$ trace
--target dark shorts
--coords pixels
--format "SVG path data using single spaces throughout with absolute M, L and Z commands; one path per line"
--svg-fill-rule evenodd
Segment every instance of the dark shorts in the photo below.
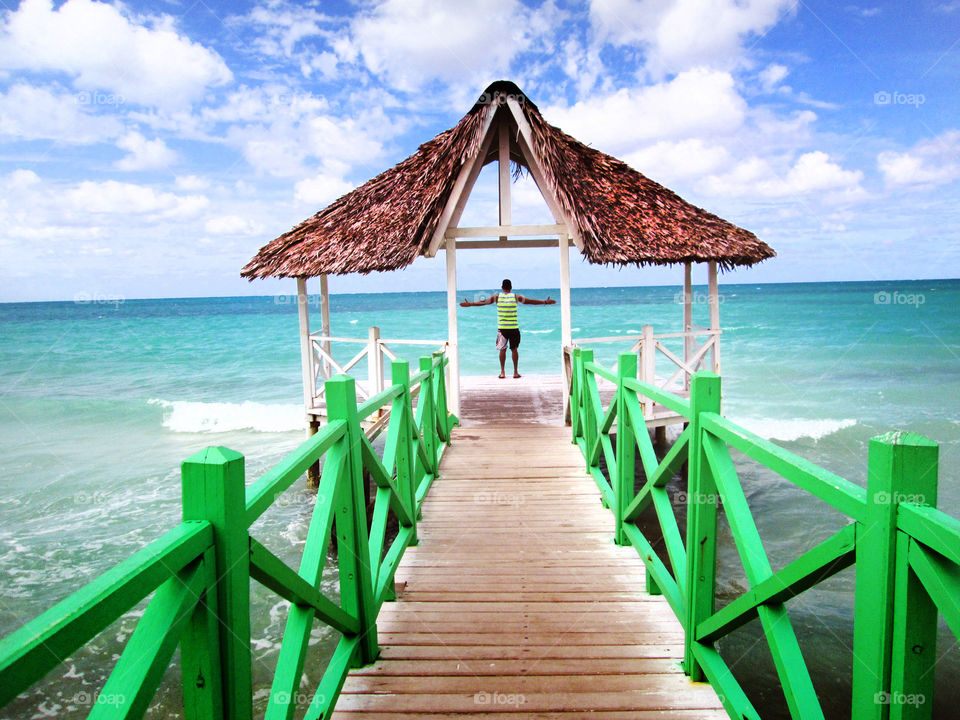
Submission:
M 498 330 L 507 340 L 509 344 L 509 348 L 512 350 L 517 349 L 520 343 L 521 337 L 519 329 L 501 329 Z

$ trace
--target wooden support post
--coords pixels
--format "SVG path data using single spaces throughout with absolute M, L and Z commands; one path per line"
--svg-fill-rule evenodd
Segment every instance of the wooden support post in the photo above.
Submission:
M 499 222 L 501 226 L 508 226 L 512 224 L 511 193 L 510 151 L 510 142 L 509 125 L 505 117 L 499 126 L 498 149 L 499 191 Z M 506 241 L 508 237 L 500 236 L 500 241 Z
M 326 337 L 331 337 L 330 309 L 327 276 L 325 274 L 319 276 L 321 296 L 321 334 Z M 328 362 L 325 359 L 322 364 L 323 374 L 324 380 L 329 379 L 331 375 L 331 369 Z M 323 350 L 329 355 L 331 351 L 331 345 L 329 340 L 324 340 L 321 345 Z
M 937 489 L 938 445 L 926 438 L 910 433 L 890 433 L 870 439 L 865 520 L 857 530 L 852 696 L 852 720 L 885 720 L 892 715 L 892 657 L 897 656 L 901 663 L 896 676 L 902 692 L 914 692 L 903 687 L 905 682 L 917 682 L 929 691 L 922 710 L 929 717 L 932 699 L 932 671 L 922 678 L 918 675 L 923 668 L 930 669 L 935 661 L 936 609 L 929 606 L 929 599 L 918 603 L 917 608 L 901 607 L 900 648 L 894 648 L 895 596 L 899 594 L 902 600 L 916 600 L 925 594 L 923 589 L 907 583 L 907 558 L 898 556 L 899 545 L 906 548 L 906 540 L 898 541 L 897 521 L 898 505 L 903 502 L 935 505 Z M 921 647 L 915 658 L 910 649 L 904 650 L 904 643 Z M 898 574 L 903 584 L 898 593 L 897 582 Z
M 303 393 L 305 410 L 312 409 L 316 394 L 313 355 L 310 338 L 309 317 L 309 304 L 305 277 L 296 278 L 297 286 L 297 299 L 298 311 Z M 308 437 L 313 434 L 308 430 Z
M 214 530 L 214 552 L 216 571 L 217 628 L 224 717 L 248 720 L 252 717 L 252 672 L 250 617 L 249 537 L 246 522 L 246 493 L 244 475 L 244 459 L 241 454 L 223 447 L 208 447 L 182 462 L 182 504 L 184 521 L 204 520 L 210 522 Z
M 684 267 L 683 296 L 683 333 L 692 333 L 692 267 L 690 262 L 685 262 Z M 694 339 L 688 336 L 684 338 L 684 363 L 689 366 L 690 361 L 694 353 Z M 683 386 L 685 390 L 689 390 L 690 384 L 690 374 L 685 372 Z
M 448 336 L 448 346 L 447 351 L 450 359 L 449 368 L 449 395 L 448 406 L 453 414 L 460 416 L 460 370 L 459 361 L 457 283 L 456 258 L 456 241 L 452 238 L 448 238 L 445 245 L 447 288 Z
M 564 350 L 572 346 L 572 329 L 570 289 L 570 275 L 569 242 L 568 233 L 560 232 L 558 241 L 560 264 L 561 343 L 561 369 L 562 387 L 565 419 L 569 413 L 569 402 L 568 391 L 570 379 Z
M 687 594 L 684 646 L 684 669 L 694 682 L 704 681 L 704 672 L 693 655 L 694 632 L 699 623 L 713 614 L 715 606 L 718 491 L 702 449 L 701 413 L 718 413 L 720 409 L 721 383 L 718 375 L 703 371 L 692 378 L 690 402 L 691 407 L 687 486 L 687 526 L 686 530 L 687 564 L 686 590 Z
M 351 376 L 339 375 L 325 382 L 325 390 L 329 420 L 345 420 L 347 432 L 340 442 L 346 443 L 347 456 L 344 482 L 339 484 L 335 504 L 335 517 L 337 533 L 341 607 L 358 618 L 360 628 L 359 661 L 363 666 L 375 661 L 379 652 L 376 623 L 376 605 L 373 595 L 373 583 L 369 552 L 369 538 L 363 482 L 363 469 L 361 451 L 362 433 L 357 412 L 355 380 Z
M 711 331 L 720 331 L 719 310 L 718 275 L 716 260 L 708 262 L 708 282 L 710 317 L 710 327 Z M 712 364 L 712 371 L 721 375 L 719 335 L 713 337 L 714 342 L 711 350 Z
M 631 352 L 618 354 L 618 382 L 616 400 L 617 404 L 616 451 L 616 464 L 617 474 L 614 487 L 615 505 L 613 509 L 615 517 L 615 544 L 620 545 L 631 545 L 623 529 L 625 511 L 634 498 L 635 452 L 635 443 L 634 432 L 626 405 L 626 394 L 631 391 L 625 389 L 623 385 L 624 378 L 636 379 L 637 373 L 637 355 Z

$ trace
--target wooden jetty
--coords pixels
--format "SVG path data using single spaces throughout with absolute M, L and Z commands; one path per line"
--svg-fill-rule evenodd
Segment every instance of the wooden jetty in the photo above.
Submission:
M 681 668 L 684 633 L 664 598 L 646 594 L 644 567 L 635 550 L 612 544 L 613 517 L 602 507 L 595 483 L 584 471 L 583 458 L 562 422 L 562 409 L 551 382 L 476 379 L 464 388 L 463 427 L 455 429 L 435 482 L 423 506 L 424 519 L 418 526 L 420 545 L 408 549 L 396 573 L 398 602 L 384 604 L 377 623 L 382 654 L 375 664 L 349 672 L 333 718 L 394 718 L 471 716 L 509 718 L 572 718 L 588 713 L 591 718 L 727 718 L 711 685 L 691 682 Z

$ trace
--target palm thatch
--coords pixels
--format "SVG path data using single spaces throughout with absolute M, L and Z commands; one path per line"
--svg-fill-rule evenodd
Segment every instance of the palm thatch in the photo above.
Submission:
M 581 240 L 583 253 L 590 263 L 624 265 L 715 261 L 723 268 L 753 264 L 776 255 L 772 249 L 749 232 L 691 204 L 615 158 L 585 145 L 545 121 L 536 106 L 512 83 L 500 81 L 489 86 L 479 101 L 457 125 L 422 145 L 416 153 L 347 194 L 267 245 L 243 268 L 241 275 L 250 279 L 272 277 L 311 277 L 323 274 L 363 273 L 401 269 L 427 251 L 462 168 L 478 154 L 496 113 L 510 114 L 505 98 L 521 98 L 519 106 L 531 132 L 531 152 L 544 177 L 543 191 L 554 196 L 572 230 Z M 523 155 L 511 153 L 523 165 Z M 483 161 L 496 159 L 496 151 Z

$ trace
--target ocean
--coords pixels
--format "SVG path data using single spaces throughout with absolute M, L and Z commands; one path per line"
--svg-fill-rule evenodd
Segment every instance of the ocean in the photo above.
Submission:
M 91 298 L 86 302 L 0 304 L 0 634 L 6 635 L 179 522 L 179 462 L 207 445 L 225 445 L 245 454 L 248 478 L 257 477 L 303 440 L 297 310 L 293 296 L 153 300 Z M 724 414 L 820 466 L 865 485 L 868 439 L 890 429 L 912 430 L 940 442 L 940 508 L 960 518 L 960 281 L 952 280 L 719 286 Z M 849 570 L 789 604 L 819 691 L 833 698 L 834 717 L 844 717 L 848 707 L 853 574 Z M 778 568 L 844 523 L 826 507 L 739 457 L 737 464 L 773 566 Z M 133 626 L 142 606 L 99 636 L 97 640 L 0 713 L 3 718 L 87 716 L 91 699 Z M 677 287 L 574 288 L 572 295 L 574 338 L 638 334 L 646 323 L 660 333 L 680 330 L 682 311 Z M 385 338 L 446 338 L 445 293 L 385 293 L 332 296 L 332 331 L 335 336 L 363 338 L 374 324 Z M 786 717 L 755 622 L 720 646 L 769 717 Z M 557 306 L 521 306 L 521 373 L 559 372 L 560 312 Z M 259 538 L 292 563 L 304 541 L 312 497 L 301 483 L 255 527 Z M 284 624 L 285 604 L 258 588 L 253 591 L 255 679 L 261 710 Z M 497 373 L 494 308 L 460 308 L 461 363 L 464 376 Z M 955 639 L 944 630 L 938 650 L 938 707 L 957 707 L 960 660 Z M 733 546 L 725 541 L 721 554 L 720 590 L 729 597 L 744 585 Z M 177 717 L 178 678 L 171 669 L 151 710 L 151 717 Z M 309 681 L 313 687 L 335 637 L 318 627 L 312 640 Z M 707 325 L 706 287 L 695 287 L 694 323 Z M 610 364 L 629 343 L 595 345 L 599 360 Z M 558 296 L 557 290 L 516 288 L 533 297 Z M 428 348 L 392 347 L 411 360 Z M 361 346 L 339 350 L 344 361 Z M 332 591 L 336 580 L 330 572 L 324 582 Z

